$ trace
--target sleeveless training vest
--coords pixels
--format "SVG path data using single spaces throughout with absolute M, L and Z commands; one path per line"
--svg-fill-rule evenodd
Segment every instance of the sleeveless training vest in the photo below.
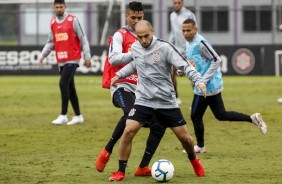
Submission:
M 57 22 L 55 17 L 51 19 L 51 29 L 53 33 L 54 44 L 56 53 L 57 62 L 64 62 L 74 60 L 79 60 L 81 57 L 81 52 L 80 43 L 78 38 L 75 33 L 73 28 L 74 16 L 69 14 L 65 19 L 63 22 L 59 23 Z
M 116 74 L 117 70 L 118 71 L 126 65 L 127 64 L 117 66 L 113 66 L 109 64 L 108 57 L 107 57 L 105 61 L 104 68 L 103 76 L 102 81 L 102 87 L 105 88 L 110 88 L 111 78 L 113 78 Z M 136 36 L 132 35 L 127 29 L 122 28 L 117 31 L 120 32 L 123 38 L 123 42 L 122 44 L 123 50 L 122 48 L 122 53 L 127 53 L 133 43 L 137 40 Z M 132 74 L 132 75 L 127 77 L 123 79 L 119 79 L 116 83 L 126 82 L 131 83 L 137 85 L 137 81 L 138 75 L 136 74 Z M 109 39 L 109 45 L 111 44 L 112 38 L 111 36 Z

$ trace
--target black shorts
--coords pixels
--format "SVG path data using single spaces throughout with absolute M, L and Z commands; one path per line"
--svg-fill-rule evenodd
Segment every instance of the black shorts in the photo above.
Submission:
M 184 119 L 180 109 L 179 108 L 165 109 L 155 109 L 148 107 L 138 105 L 134 105 L 132 109 L 130 111 L 127 119 L 131 119 L 137 121 L 142 124 L 143 124 L 151 120 L 153 116 L 154 115 L 155 115 L 159 123 L 163 125 L 165 127 L 176 127 L 181 126 L 186 124 L 186 123 L 185 119 Z
M 114 93 L 113 95 L 112 102 L 114 106 L 118 108 L 122 108 L 125 113 L 128 114 L 130 110 L 133 106 L 135 101 L 135 94 L 130 91 L 125 89 L 126 88 L 118 88 Z

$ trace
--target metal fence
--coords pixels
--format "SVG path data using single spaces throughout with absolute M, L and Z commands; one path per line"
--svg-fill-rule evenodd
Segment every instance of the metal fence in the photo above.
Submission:
M 223 1 L 201 0 L 194 0 L 193 4 L 189 4 L 188 8 L 195 12 L 199 26 L 199 31 L 207 37 L 213 44 L 220 45 L 229 45 L 250 44 L 254 45 L 261 44 L 278 44 L 282 43 L 282 35 L 278 28 L 282 21 L 282 0 L 257 0 L 255 4 L 250 0 L 229 0 Z M 52 3 L 30 3 L 28 4 L 0 4 L 0 45 L 43 45 L 46 41 L 50 28 L 50 19 L 54 16 Z M 109 2 L 88 2 L 84 3 L 71 3 L 67 4 L 67 11 L 76 15 L 85 31 L 91 45 L 99 45 L 103 34 Z M 155 27 L 157 36 L 163 39 L 168 39 L 170 30 L 169 15 L 172 10 L 172 5 L 171 1 L 153 0 L 151 1 L 144 1 L 145 19 L 150 20 Z M 115 2 L 109 18 L 109 25 L 106 31 L 106 37 L 113 34 L 121 25 L 121 10 L 120 3 Z M 106 39 L 102 45 L 106 45 Z

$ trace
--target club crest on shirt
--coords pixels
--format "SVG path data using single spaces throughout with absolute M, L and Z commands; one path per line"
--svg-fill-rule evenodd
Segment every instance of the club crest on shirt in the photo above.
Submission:
M 129 113 L 128 116 L 133 116 L 135 113 L 136 109 L 132 108 Z
M 72 17 L 67 17 L 69 18 L 66 20 L 71 21 L 74 19 Z
M 122 34 L 123 33 L 126 33 L 126 30 L 125 29 L 121 29 Z
M 155 62 L 159 62 L 160 60 L 160 53 L 159 52 L 155 52 L 151 54 L 152 56 L 152 61 Z

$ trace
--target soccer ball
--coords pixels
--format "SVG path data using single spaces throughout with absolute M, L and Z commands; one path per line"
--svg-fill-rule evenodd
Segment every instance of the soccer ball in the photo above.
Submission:
M 166 182 L 172 179 L 172 178 L 174 174 L 174 168 L 173 164 L 170 161 L 163 159 L 156 161 L 153 165 L 151 169 L 151 173 L 153 178 L 157 181 L 160 182 Z

